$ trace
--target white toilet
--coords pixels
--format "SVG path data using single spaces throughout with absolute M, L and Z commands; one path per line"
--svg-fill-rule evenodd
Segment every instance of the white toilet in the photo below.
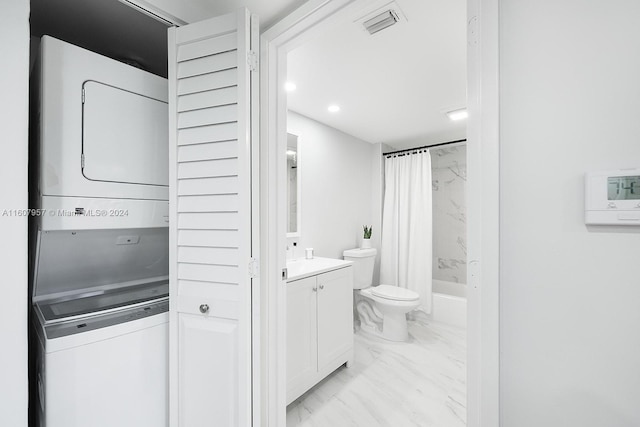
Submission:
M 408 336 L 406 314 L 420 306 L 420 296 L 416 292 L 396 286 L 386 285 L 372 286 L 372 280 L 377 249 L 371 249 L 351 249 L 343 252 L 344 259 L 353 262 L 354 280 L 354 288 L 363 298 L 357 303 L 356 308 L 360 317 L 362 329 L 391 341 L 408 341 Z

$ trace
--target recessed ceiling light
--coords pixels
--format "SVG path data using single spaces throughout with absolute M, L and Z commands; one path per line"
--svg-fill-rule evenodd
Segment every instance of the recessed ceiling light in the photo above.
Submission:
M 331 105 L 328 107 L 328 111 L 332 113 L 334 113 L 340 111 L 340 107 L 337 105 Z
M 461 109 L 450 111 L 446 113 L 450 120 L 455 121 L 456 121 L 468 118 L 468 113 L 466 108 L 462 108 L 464 109 Z
M 295 83 L 291 82 L 286 82 L 284 86 L 285 90 L 285 91 L 290 92 L 295 91 L 297 87 Z

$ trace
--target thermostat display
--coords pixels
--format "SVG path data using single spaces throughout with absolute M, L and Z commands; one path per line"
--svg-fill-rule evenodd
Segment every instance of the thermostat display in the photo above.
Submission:
M 640 200 L 640 176 L 617 176 L 615 177 L 608 177 L 608 200 Z
M 585 224 L 616 225 L 640 225 L 640 168 L 588 173 L 585 177 Z

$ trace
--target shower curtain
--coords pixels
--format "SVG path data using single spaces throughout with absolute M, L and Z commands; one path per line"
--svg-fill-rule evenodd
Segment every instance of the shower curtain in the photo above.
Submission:
M 428 149 L 417 152 L 385 159 L 385 188 L 383 208 L 381 252 L 380 283 L 400 286 L 417 292 L 421 299 L 421 305 L 418 309 L 427 313 L 431 313 L 432 299 L 432 186 L 431 171 L 431 158 Z

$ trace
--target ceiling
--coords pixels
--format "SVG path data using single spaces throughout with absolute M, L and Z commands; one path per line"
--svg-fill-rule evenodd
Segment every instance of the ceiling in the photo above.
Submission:
M 466 121 L 450 121 L 445 112 L 466 107 L 466 0 L 395 0 L 407 19 L 371 36 L 355 21 L 378 7 L 351 13 L 320 36 L 289 53 L 287 70 L 288 80 L 296 83 L 297 89 L 288 95 L 288 108 L 294 111 L 364 140 L 373 143 L 383 142 L 397 148 L 404 148 L 466 138 Z M 335 103 L 342 109 L 337 113 L 329 113 L 326 107 Z M 375 6 L 387 5 L 391 0 L 372 1 Z
M 288 77 L 297 84 L 297 90 L 288 95 L 289 109 L 372 143 L 383 142 L 394 147 L 403 148 L 465 138 L 466 121 L 452 122 L 446 117 L 445 112 L 466 106 L 466 0 L 395 0 L 401 11 L 401 22 L 371 36 L 355 20 L 392 1 L 388 0 L 371 0 L 367 9 L 345 9 L 340 18 L 320 36 L 308 41 L 288 55 Z M 162 76 L 167 76 L 166 24 L 149 17 L 124 4 L 122 0 L 31 0 L 31 18 L 32 36 L 47 34 L 116 59 L 138 64 L 142 68 Z M 262 30 L 269 27 L 303 4 L 305 0 L 183 0 L 133 0 L 139 3 L 150 2 L 180 8 L 181 13 L 199 12 L 198 16 L 181 16 L 183 20 L 192 21 L 230 12 L 244 6 L 259 15 Z M 327 106 L 334 103 L 342 107 L 339 113 L 328 113 Z

